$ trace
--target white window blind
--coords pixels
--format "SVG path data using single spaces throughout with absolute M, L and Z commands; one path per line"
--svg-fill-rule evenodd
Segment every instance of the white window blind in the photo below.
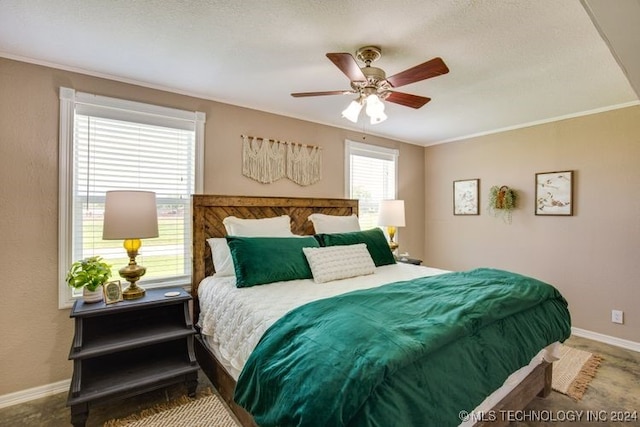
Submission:
M 359 218 L 361 229 L 367 229 L 377 227 L 379 204 L 382 199 L 396 199 L 397 167 L 398 150 L 355 142 L 347 140 L 345 144 L 346 150 L 346 161 L 347 193 L 349 198 L 359 199 Z
M 68 243 L 61 251 L 60 270 L 62 282 L 71 262 L 99 254 L 112 265 L 112 279 L 120 279 L 118 270 L 129 262 L 126 253 L 119 240 L 102 240 L 102 231 L 105 193 L 110 190 L 136 189 L 156 192 L 159 238 L 144 239 L 136 261 L 147 268 L 147 272 L 138 283 L 147 288 L 190 284 L 191 268 L 191 222 L 190 197 L 201 187 L 201 173 L 198 167 L 204 128 L 204 114 L 184 111 L 80 93 L 61 89 L 61 101 L 72 102 L 72 108 L 68 108 L 68 133 L 64 147 L 61 134 L 61 157 L 64 149 L 68 162 L 67 177 L 61 177 L 61 205 L 67 209 L 65 218 L 61 210 L 61 224 L 66 221 L 66 227 L 61 225 L 61 239 Z M 67 290 L 61 302 L 70 300 L 73 295 Z M 63 239 L 62 228 L 67 235 Z

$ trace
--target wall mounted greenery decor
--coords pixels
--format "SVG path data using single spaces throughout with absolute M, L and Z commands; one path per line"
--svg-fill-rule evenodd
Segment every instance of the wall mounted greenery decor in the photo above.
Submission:
M 512 212 L 516 206 L 517 195 L 515 191 L 507 186 L 494 186 L 490 188 L 488 210 L 493 216 L 502 216 L 504 221 L 510 224 L 512 221 Z

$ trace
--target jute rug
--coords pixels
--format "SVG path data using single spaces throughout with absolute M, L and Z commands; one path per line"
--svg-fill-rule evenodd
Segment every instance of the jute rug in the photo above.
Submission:
M 553 363 L 552 389 L 578 400 L 582 398 L 595 374 L 602 360 L 602 358 L 589 352 L 562 345 L 560 351 L 560 359 Z
M 152 408 L 144 410 L 138 414 L 134 414 L 125 418 L 110 420 L 104 423 L 104 427 L 168 427 L 240 427 L 231 416 L 219 396 L 212 394 L 211 390 L 205 390 L 200 396 L 193 399 L 183 396 L 173 401 L 157 405 Z

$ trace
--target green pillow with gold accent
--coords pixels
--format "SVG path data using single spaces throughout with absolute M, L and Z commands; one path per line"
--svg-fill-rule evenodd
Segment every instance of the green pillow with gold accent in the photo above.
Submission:
M 375 228 L 368 230 L 344 233 L 317 234 L 316 237 L 322 246 L 327 246 L 350 245 L 361 243 L 365 243 L 376 267 L 397 263 L 393 255 L 384 234 L 380 228 Z

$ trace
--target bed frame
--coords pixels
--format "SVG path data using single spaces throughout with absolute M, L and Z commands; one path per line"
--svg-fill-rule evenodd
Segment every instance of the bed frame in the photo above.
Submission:
M 298 198 L 208 195 L 192 195 L 193 268 L 192 273 L 193 323 L 197 324 L 199 314 L 198 285 L 204 278 L 213 274 L 214 270 L 210 249 L 206 239 L 214 237 L 224 237 L 226 233 L 222 220 L 229 215 L 241 218 L 265 218 L 288 214 L 292 220 L 291 228 L 295 234 L 306 235 L 314 234 L 313 225 L 307 219 L 310 214 L 315 213 L 344 216 L 358 213 L 358 201 L 344 199 Z M 253 427 L 257 426 L 251 415 L 232 400 L 236 382 L 204 343 L 201 336 L 197 333 L 195 348 L 196 357 L 201 367 L 235 415 L 244 427 Z M 507 396 L 491 409 L 495 411 L 514 410 L 524 409 L 536 395 L 545 397 L 551 392 L 551 363 L 544 362 L 539 365 Z M 508 425 L 508 420 L 501 420 L 499 415 L 495 422 L 476 422 L 476 426 L 490 425 L 495 426 Z

